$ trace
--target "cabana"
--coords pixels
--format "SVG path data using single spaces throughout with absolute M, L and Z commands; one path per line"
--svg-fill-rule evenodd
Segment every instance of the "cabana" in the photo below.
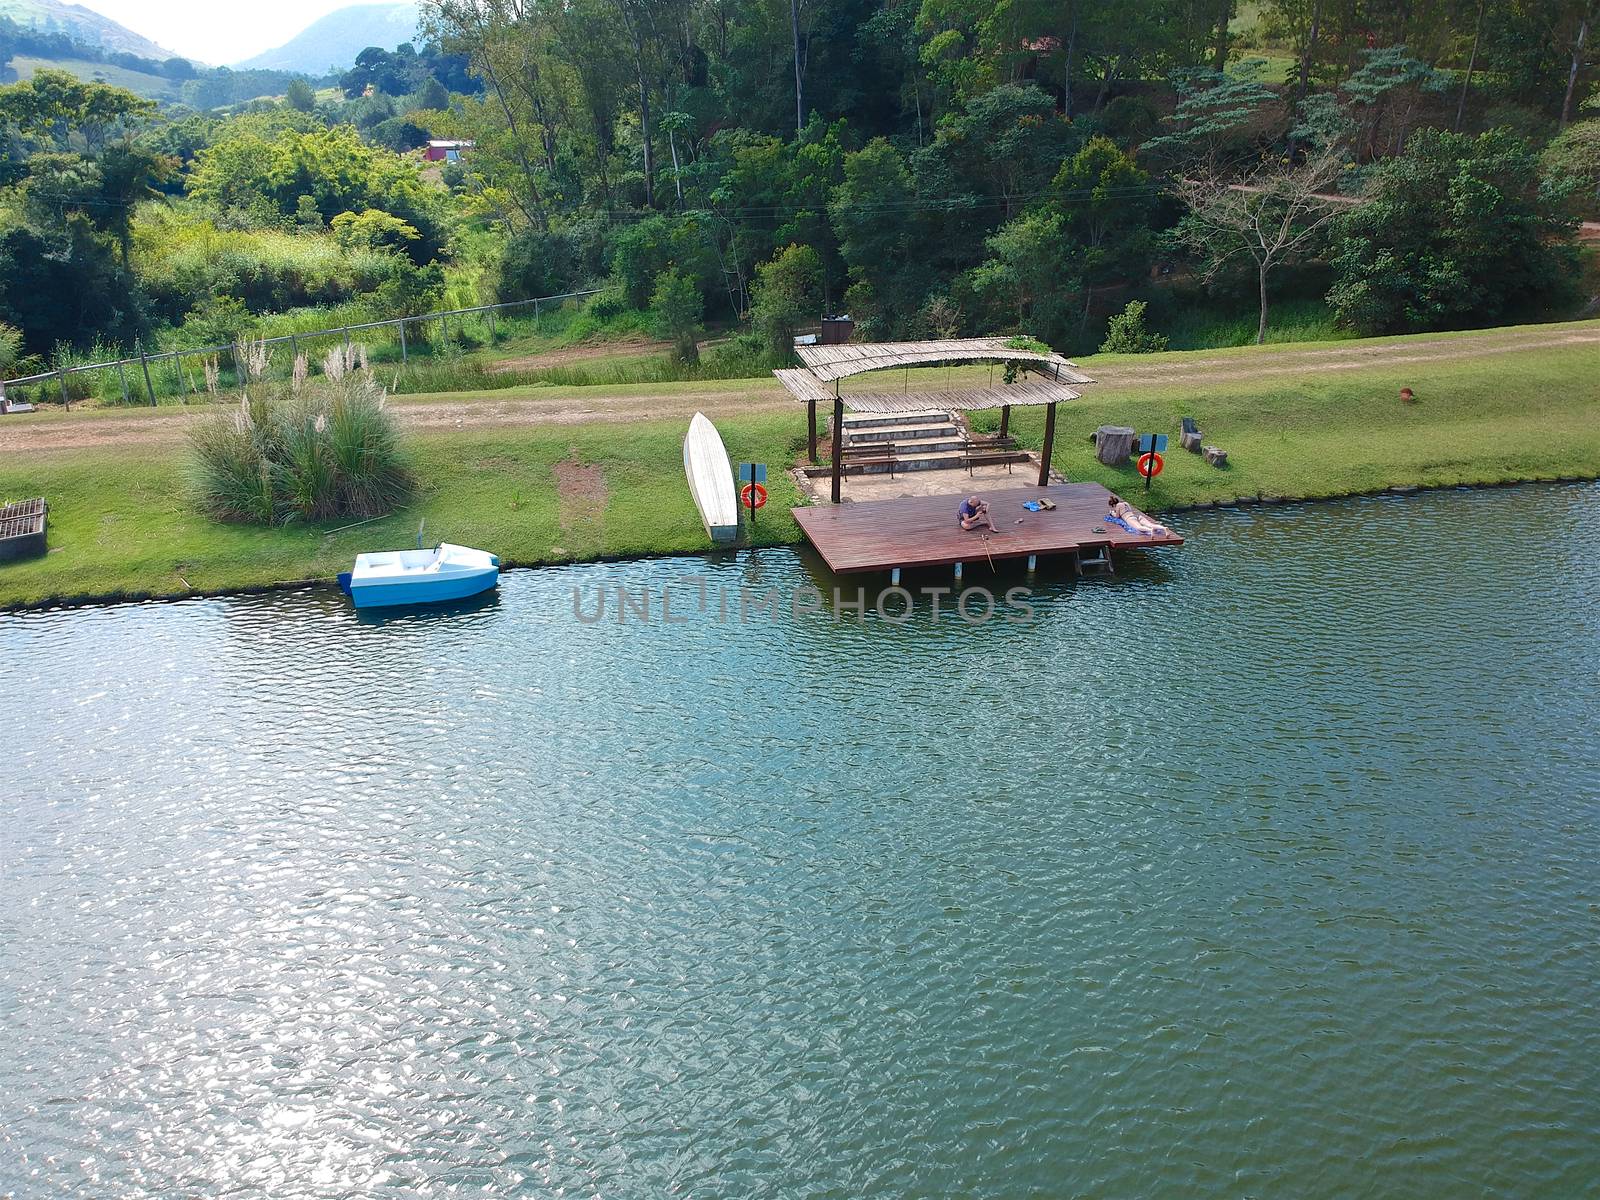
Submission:
M 1002 437 L 1008 433 L 1012 407 L 1046 405 L 1045 435 L 1040 461 L 1039 486 L 1046 486 L 1053 449 L 1057 403 L 1081 397 L 1075 386 L 1094 382 L 1061 355 L 1016 348 L 1003 337 L 907 342 L 797 346 L 803 367 L 773 372 L 793 397 L 807 403 L 809 427 L 808 443 L 810 462 L 817 464 L 817 403 L 833 403 L 831 500 L 836 505 L 841 499 L 843 417 L 846 410 L 856 413 L 891 414 L 936 409 L 965 412 L 1000 409 Z M 999 385 L 902 393 L 862 392 L 840 393 L 840 381 L 857 375 L 893 368 L 980 363 L 1018 364 L 1040 379 Z

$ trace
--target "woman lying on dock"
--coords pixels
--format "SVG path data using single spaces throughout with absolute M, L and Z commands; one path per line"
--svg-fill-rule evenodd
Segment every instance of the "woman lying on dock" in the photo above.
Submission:
M 1154 536 L 1170 534 L 1170 529 L 1154 521 L 1148 516 L 1114 494 L 1108 496 L 1110 511 L 1107 519 L 1114 521 L 1133 533 Z

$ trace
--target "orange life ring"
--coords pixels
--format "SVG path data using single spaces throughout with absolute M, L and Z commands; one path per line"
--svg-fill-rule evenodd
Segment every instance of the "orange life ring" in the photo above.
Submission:
M 742 505 L 747 508 L 752 506 L 751 501 L 752 491 L 754 495 L 753 507 L 758 510 L 767 504 L 768 495 L 766 488 L 757 482 L 743 485 L 740 493 Z
M 1164 460 L 1161 454 L 1153 452 L 1148 452 L 1140 456 L 1137 462 L 1138 473 L 1142 476 L 1148 478 L 1152 478 L 1161 474 L 1164 468 Z

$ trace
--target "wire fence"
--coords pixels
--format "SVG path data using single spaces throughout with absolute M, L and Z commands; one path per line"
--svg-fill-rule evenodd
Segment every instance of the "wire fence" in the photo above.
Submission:
M 141 350 L 133 356 L 96 363 L 65 365 L 46 372 L 0 380 L 0 396 L 6 395 L 6 389 L 20 386 L 58 384 L 61 403 L 70 411 L 72 400 L 69 377 L 90 372 L 117 371 L 124 403 L 134 403 L 134 396 L 142 390 L 151 406 L 157 405 L 157 392 L 151 369 L 169 363 L 182 384 L 182 359 L 194 356 L 203 360 L 226 353 L 233 357 L 236 376 L 243 377 L 243 356 L 246 346 L 290 345 L 294 359 L 301 355 L 301 344 L 329 337 L 342 337 L 348 349 L 355 334 L 378 329 L 393 329 L 398 337 L 402 366 L 409 365 L 410 351 L 405 328 L 436 321 L 447 339 L 450 319 L 460 321 L 473 316 L 487 316 L 491 339 L 495 334 L 495 317 L 500 313 L 532 307 L 536 323 L 544 306 L 600 294 L 602 288 L 332 327 L 240 341 L 214 346 L 188 347 L 150 354 Z

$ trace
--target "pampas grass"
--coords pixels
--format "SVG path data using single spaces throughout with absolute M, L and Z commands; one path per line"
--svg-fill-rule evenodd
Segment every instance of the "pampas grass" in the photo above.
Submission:
M 219 411 L 192 424 L 190 438 L 196 487 L 206 512 L 220 520 L 270 524 L 299 520 L 365 519 L 386 514 L 407 501 L 416 487 L 394 420 L 386 410 L 384 392 L 354 354 L 341 347 L 327 356 L 327 379 L 315 387 L 306 384 L 304 361 L 297 361 L 292 379 L 286 384 L 251 383 L 241 395 L 239 407 L 230 413 Z

